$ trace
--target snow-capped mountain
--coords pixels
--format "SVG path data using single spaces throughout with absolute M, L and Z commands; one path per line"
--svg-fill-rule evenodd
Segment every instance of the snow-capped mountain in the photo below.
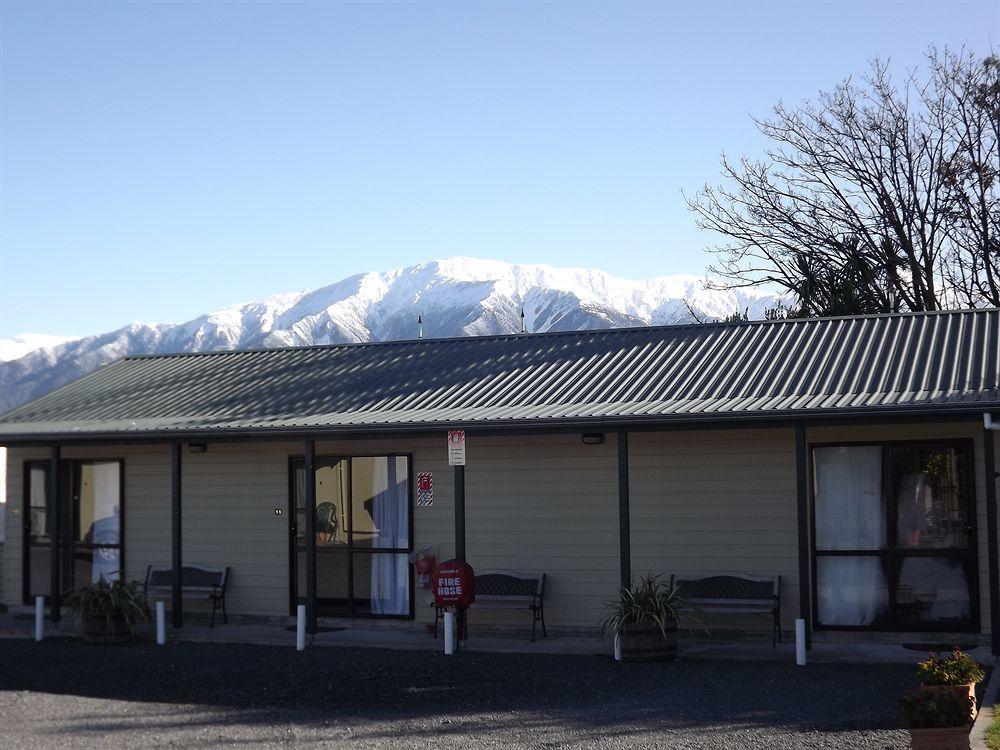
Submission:
M 518 265 L 466 258 L 449 258 L 395 270 L 356 275 L 318 289 L 272 296 L 262 301 L 231 306 L 177 325 L 135 323 L 112 332 L 57 343 L 40 339 L 41 346 L 9 361 L 0 361 L 0 412 L 31 399 L 120 357 L 134 354 L 187 352 L 415 338 L 418 334 L 418 315 L 422 316 L 424 337 L 446 337 L 518 332 L 521 326 L 520 311 L 524 309 L 526 330 L 530 332 L 667 324 L 692 321 L 691 308 L 701 320 L 718 320 L 741 310 L 757 319 L 777 303 L 778 296 L 755 290 L 718 291 L 705 289 L 703 278 L 689 275 L 656 277 L 645 281 L 624 280 L 601 271 L 533 265 Z
M 43 334 L 24 333 L 10 338 L 0 338 L 0 362 L 11 361 L 24 356 L 30 352 L 43 348 L 52 348 L 80 337 Z

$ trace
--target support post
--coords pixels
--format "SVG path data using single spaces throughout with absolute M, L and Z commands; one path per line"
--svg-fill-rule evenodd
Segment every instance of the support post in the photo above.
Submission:
M 165 603 L 161 600 L 155 602 L 156 637 L 156 643 L 159 645 L 166 645 L 166 639 Z
M 797 511 L 798 518 L 799 592 L 800 618 L 803 622 L 805 649 L 811 649 L 811 584 L 809 500 L 808 483 L 808 456 L 805 425 L 799 423 L 795 428 L 796 474 Z
M 455 485 L 455 559 L 466 561 L 465 499 L 465 465 L 455 465 L 454 469 Z
M 988 550 L 989 596 L 991 639 L 991 651 L 994 656 L 1000 656 L 1000 560 L 998 560 L 998 539 L 997 484 L 994 431 L 985 428 L 983 434 L 987 524 Z
M 171 443 L 171 480 L 172 556 L 172 626 L 176 629 L 183 628 L 183 620 L 182 571 L 183 567 L 182 550 L 182 482 L 181 443 Z
M 620 563 L 621 583 L 622 589 L 631 586 L 631 564 L 629 494 L 628 432 L 620 431 L 618 435 L 618 478 L 620 545 Z
M 306 580 L 306 628 L 310 635 L 317 633 L 317 605 L 316 552 L 316 475 L 315 443 L 313 440 L 305 440 L 304 447 L 305 491 Z
M 60 446 L 52 446 L 50 454 L 49 480 L 47 504 L 50 521 L 50 619 L 54 624 L 61 621 L 62 563 L 61 557 L 62 545 L 62 509 L 60 500 L 61 488 L 61 479 L 60 475 L 61 459 Z

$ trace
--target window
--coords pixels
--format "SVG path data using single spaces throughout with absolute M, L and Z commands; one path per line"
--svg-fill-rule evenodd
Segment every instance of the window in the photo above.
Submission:
M 893 443 L 885 444 L 818 446 L 813 449 L 816 621 L 819 626 L 845 628 L 873 628 L 903 630 L 975 630 L 977 624 L 975 539 L 971 473 L 973 452 L 969 443 Z
M 60 584 L 63 592 L 104 579 L 109 581 L 117 579 L 122 574 L 122 462 L 118 460 L 104 461 L 65 460 L 61 464 L 58 510 L 60 522 Z M 52 520 L 55 511 L 49 493 L 49 462 L 30 462 L 25 466 L 24 560 L 23 597 L 29 603 L 37 595 L 49 596 L 51 585 Z
M 410 524 L 412 509 L 410 460 L 407 456 L 388 455 L 316 460 L 316 578 L 318 607 L 324 615 L 412 616 L 412 580 L 409 554 L 412 549 Z M 293 511 L 291 515 L 293 538 L 291 592 L 293 605 L 306 595 L 306 474 L 303 462 L 297 459 L 293 464 Z

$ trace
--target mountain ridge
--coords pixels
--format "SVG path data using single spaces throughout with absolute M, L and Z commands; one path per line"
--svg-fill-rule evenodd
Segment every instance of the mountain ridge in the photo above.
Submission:
M 0 362 L 0 412 L 19 405 L 121 357 L 133 354 L 160 354 L 411 339 L 419 335 L 417 315 L 423 318 L 423 336 L 436 338 L 520 332 L 522 308 L 528 333 L 695 322 L 691 310 L 704 320 L 721 320 L 739 311 L 757 319 L 779 302 L 780 296 L 758 290 L 715 290 L 705 288 L 705 278 L 691 275 L 660 276 L 645 280 L 628 280 L 597 270 L 453 257 L 385 271 L 356 274 L 319 288 L 276 294 L 263 299 L 226 306 L 178 324 L 150 324 L 135 322 L 117 329 L 31 350 L 19 358 Z

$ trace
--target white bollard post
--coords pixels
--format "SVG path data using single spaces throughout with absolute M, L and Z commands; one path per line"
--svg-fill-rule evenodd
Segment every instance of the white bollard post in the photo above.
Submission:
M 296 636 L 296 651 L 304 651 L 306 642 L 306 606 L 300 603 L 297 607 Z
M 805 620 L 798 617 L 795 621 L 796 659 L 797 666 L 805 666 L 807 662 L 806 651 L 806 641 Z
M 157 601 L 155 605 L 156 611 L 156 643 L 159 645 L 165 645 L 166 641 L 165 607 L 165 602 L 161 601 Z
M 455 647 L 454 640 L 455 640 L 454 623 L 455 618 L 454 613 L 450 611 L 446 611 L 443 618 L 444 628 L 444 654 L 453 656 Z
M 621 637 L 619 632 L 615 630 L 614 639 L 614 657 L 615 661 L 622 661 L 622 650 Z
M 41 596 L 37 596 L 35 600 L 35 641 L 38 642 L 43 639 L 44 631 L 44 598 Z

